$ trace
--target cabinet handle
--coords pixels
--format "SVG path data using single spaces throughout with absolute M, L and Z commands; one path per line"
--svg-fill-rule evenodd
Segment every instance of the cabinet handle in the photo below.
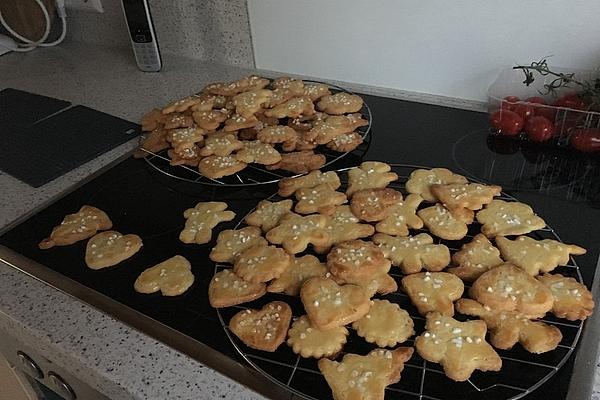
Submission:
M 75 393 L 69 384 L 64 381 L 64 379 L 54 372 L 48 372 L 48 377 L 54 388 L 58 394 L 67 400 L 74 400 L 77 398 Z
M 34 360 L 25 353 L 21 351 L 17 351 L 18 358 L 19 358 L 22 366 L 26 373 L 37 379 L 41 379 L 45 376 L 39 366 L 35 362 Z

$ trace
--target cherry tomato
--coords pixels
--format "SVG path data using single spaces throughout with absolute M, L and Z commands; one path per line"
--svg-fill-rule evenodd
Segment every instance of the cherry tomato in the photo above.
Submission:
M 591 153 L 600 152 L 600 129 L 596 128 L 580 128 L 574 130 L 570 138 L 570 145 L 577 150 L 584 152 Z
M 546 104 L 546 102 L 543 98 L 538 96 L 533 96 L 535 97 L 530 97 L 525 100 L 525 101 L 529 103 L 540 104 Z
M 557 111 L 553 106 L 548 106 L 543 104 L 539 104 L 541 105 L 534 106 L 536 116 L 542 116 L 546 118 L 551 121 L 554 121 L 556 117 Z
M 508 110 L 513 110 L 513 109 L 515 105 L 514 103 L 520 102 L 520 98 L 516 96 L 506 96 L 501 103 L 501 109 Z
M 586 109 L 586 105 L 584 100 L 575 93 L 571 93 L 563 96 L 556 100 L 554 104 L 555 106 L 560 107 L 569 108 L 578 110 L 582 110 Z
M 574 130 L 582 126 L 585 122 L 583 113 L 571 111 L 566 113 L 563 117 L 559 117 L 558 121 L 555 122 L 555 135 L 558 136 L 570 134 Z
M 518 114 L 512 111 L 502 109 L 495 112 L 490 115 L 489 119 L 491 126 L 497 130 L 500 134 L 509 136 L 513 136 L 518 135 L 521 130 L 523 126 L 524 122 L 523 118 Z
M 520 115 L 525 121 L 529 118 L 533 116 L 535 112 L 535 108 L 531 105 L 525 104 L 518 104 L 513 107 L 512 111 Z
M 528 137 L 532 140 L 538 142 L 544 142 L 548 140 L 554 136 L 555 127 L 551 121 L 544 117 L 540 116 L 535 116 L 528 119 L 525 125 L 525 131 Z

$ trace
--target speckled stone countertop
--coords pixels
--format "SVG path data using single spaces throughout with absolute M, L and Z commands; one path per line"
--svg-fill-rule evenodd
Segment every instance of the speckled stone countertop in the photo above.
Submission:
M 112 399 L 258 399 L 263 397 L 194 360 L 77 300 L 0 262 L 0 338 L 4 333 L 14 336 L 75 376 Z M 199 90 L 203 84 L 213 81 L 231 80 L 255 71 L 176 57 L 165 57 L 163 72 L 156 74 L 142 73 L 135 67 L 130 49 L 93 47 L 84 44 L 67 43 L 57 48 L 42 49 L 26 54 L 10 54 L 0 57 L 0 89 L 12 87 L 66 100 L 137 122 L 144 111 Z M 133 140 L 38 189 L 34 189 L 0 171 L 0 191 L 2 198 L 0 213 L 0 228 L 12 224 L 22 216 L 41 207 L 51 199 L 103 166 L 133 149 L 137 143 Z M 480 105 L 457 100 L 421 97 L 408 93 L 345 84 L 349 88 L 377 94 L 480 110 Z M 597 385 L 592 398 L 600 400 L 600 389 Z M 600 369 L 596 368 L 596 383 L 600 380 Z

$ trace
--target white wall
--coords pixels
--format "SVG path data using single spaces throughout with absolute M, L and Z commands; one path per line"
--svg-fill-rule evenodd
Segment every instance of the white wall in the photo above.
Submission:
M 251 27 L 257 68 L 294 73 L 404 90 L 484 101 L 487 88 L 501 67 L 534 60 L 552 54 L 551 65 L 591 69 L 600 65 L 600 1 L 596 0 L 395 0 L 371 1 L 349 0 L 248 0 Z

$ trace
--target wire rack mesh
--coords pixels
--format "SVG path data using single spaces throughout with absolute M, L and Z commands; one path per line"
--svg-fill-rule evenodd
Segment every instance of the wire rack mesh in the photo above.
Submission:
M 148 154 L 144 159 L 147 163 L 160 172 L 172 178 L 193 183 L 198 183 L 208 185 L 231 187 L 249 186 L 275 183 L 285 177 L 292 177 L 301 175 L 282 170 L 269 170 L 258 164 L 250 164 L 243 170 L 236 174 L 218 179 L 207 178 L 196 169 L 189 166 L 183 165 L 172 166 L 166 150 L 156 153 L 141 148 L 139 149 Z M 367 103 L 363 101 L 363 106 L 359 112 L 367 120 L 368 124 L 355 130 L 363 138 L 363 143 L 354 150 L 352 152 L 362 154 L 366 152 L 368 145 L 365 141 L 371 132 L 372 120 L 372 113 Z M 315 148 L 315 153 L 322 154 L 326 157 L 326 162 L 321 169 L 326 168 L 332 164 L 340 160 L 350 153 L 350 152 L 340 153 L 332 150 L 323 145 Z M 327 84 L 332 93 L 344 92 L 354 94 L 353 92 L 331 84 Z M 318 84 L 323 82 L 305 80 L 304 83 L 313 83 Z
M 500 372 L 475 372 L 467 382 L 455 382 L 447 378 L 439 365 L 423 360 L 416 352 L 406 364 L 400 382 L 386 388 L 386 398 L 443 400 L 456 399 L 484 399 L 513 400 L 523 398 L 549 380 L 567 361 L 575 349 L 583 328 L 583 322 L 562 320 L 548 314 L 542 321 L 555 326 L 561 331 L 563 338 L 557 349 L 547 353 L 539 354 L 528 353 L 518 343 L 510 350 L 496 350 L 504 362 Z M 237 351 L 250 365 L 273 382 L 286 388 L 300 398 L 314 400 L 331 399 L 331 392 L 317 366 L 316 360 L 303 358 L 293 353 L 287 345 L 283 344 L 273 354 L 252 349 L 243 344 L 228 328 L 228 322 L 236 313 L 247 308 L 259 308 L 266 303 L 276 300 L 286 301 L 291 307 L 295 318 L 305 314 L 299 298 L 282 294 L 268 293 L 263 297 L 248 304 L 217 310 L 218 317 L 226 334 Z M 407 295 L 399 291 L 379 297 L 398 304 L 409 313 L 414 321 L 417 335 L 424 331 L 425 320 L 412 305 Z M 340 355 L 347 353 L 365 354 L 377 346 L 368 343 L 361 338 L 349 327 L 350 335 Z M 404 185 L 412 171 L 419 168 L 429 168 L 414 165 L 394 164 L 393 169 L 399 176 L 399 180 L 389 186 L 406 194 Z M 475 222 L 470 226 L 468 235 L 458 242 L 436 239 L 436 243 L 444 243 L 454 252 L 480 232 L 480 225 Z M 571 257 L 570 263 L 553 271 L 583 282 L 579 267 Z M 552 239 L 563 242 L 551 226 L 528 234 L 535 239 Z M 389 274 L 399 281 L 403 275 L 394 267 Z M 513 197 L 503 192 L 498 198 L 507 201 L 518 201 Z M 230 266 L 216 263 L 215 273 Z M 415 335 L 407 341 L 401 346 L 413 346 Z M 279 201 L 280 197 L 274 194 L 268 200 Z M 345 184 L 346 175 L 343 169 L 340 177 Z M 469 318 L 456 314 L 455 319 L 464 320 Z M 312 253 L 322 259 L 322 255 Z M 465 291 L 470 287 L 465 283 Z M 242 226 L 241 221 L 235 229 Z

